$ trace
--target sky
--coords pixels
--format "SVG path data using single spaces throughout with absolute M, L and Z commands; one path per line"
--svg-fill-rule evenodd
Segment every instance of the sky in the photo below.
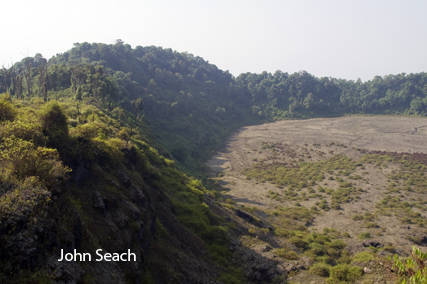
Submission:
M 269 0 L 217 0 L 213 1 L 197 0 L 77 0 L 69 1 L 47 0 L 15 0 L 2 3 L 2 26 L 0 50 L 0 65 L 7 67 L 25 57 L 40 53 L 47 59 L 71 49 L 76 42 L 102 43 L 113 44 L 119 39 L 132 46 L 160 46 L 182 52 L 186 51 L 203 58 L 223 70 L 227 70 L 235 76 L 245 72 L 260 73 L 264 71 L 273 73 L 277 70 L 290 73 L 304 70 L 318 77 L 329 77 L 367 81 L 378 75 L 425 72 L 427 67 L 427 1 L 423 0 Z

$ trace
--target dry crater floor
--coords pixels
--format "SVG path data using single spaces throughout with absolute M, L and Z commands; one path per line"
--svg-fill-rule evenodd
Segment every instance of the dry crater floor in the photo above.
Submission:
M 272 212 L 282 207 L 302 206 L 309 209 L 317 206 L 318 213 L 308 227 L 310 231 L 322 232 L 326 228 L 333 228 L 338 231 L 348 233 L 351 237 L 345 240 L 349 243 L 362 241 L 356 237 L 363 232 L 368 232 L 379 242 L 393 246 L 402 252 L 409 252 L 416 239 L 425 252 L 427 231 L 422 223 L 427 216 L 427 197 L 423 190 L 422 181 L 418 180 L 418 184 L 407 182 L 410 177 L 397 174 L 403 169 L 399 161 L 407 156 L 427 154 L 427 119 L 423 118 L 395 116 L 348 116 L 336 118 L 320 118 L 304 120 L 290 120 L 245 127 L 238 130 L 227 139 L 225 147 L 215 154 L 207 163 L 211 176 L 222 186 L 224 199 L 237 208 L 256 208 L 266 213 L 264 217 L 273 216 Z M 386 153 L 394 153 L 394 161 L 375 161 L 375 156 L 371 156 L 370 162 L 360 162 L 359 167 L 349 172 L 336 170 L 323 173 L 324 178 L 297 188 L 255 178 L 249 178 L 245 171 L 260 163 L 266 165 L 274 163 L 283 167 L 294 168 L 302 167 L 302 163 L 313 164 L 330 159 L 337 155 L 344 155 L 356 162 L 373 153 Z M 341 203 L 339 209 L 329 208 L 325 210 L 318 208 L 320 199 L 324 199 L 330 206 L 332 201 L 331 192 L 339 189 L 343 182 L 349 182 L 358 194 Z M 411 204 L 408 211 L 379 203 L 387 196 L 398 199 L 397 204 Z M 418 222 L 413 221 L 414 217 L 404 218 L 405 212 L 417 214 Z M 290 199 L 286 192 L 295 191 L 294 198 Z M 421 172 L 416 179 L 422 179 L 425 172 Z M 399 176 L 391 181 L 392 175 Z M 329 193 L 322 190 L 329 188 Z M 275 219 L 270 218 L 273 224 Z

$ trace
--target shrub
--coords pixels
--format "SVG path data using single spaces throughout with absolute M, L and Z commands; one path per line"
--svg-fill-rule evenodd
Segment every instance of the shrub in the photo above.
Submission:
M 327 282 L 328 283 L 336 283 L 336 281 L 347 282 L 353 282 L 362 276 L 363 270 L 363 269 L 357 266 L 353 266 L 346 264 L 340 264 L 330 269 L 330 277 Z
M 350 234 L 348 232 L 344 232 L 342 235 L 343 238 L 351 238 Z
M 347 250 L 343 250 L 345 251 L 342 251 L 341 257 L 337 260 L 337 263 L 340 264 L 350 264 L 352 260 L 352 259 L 349 255 L 349 254 Z
M 0 122 L 8 121 L 12 121 L 15 119 L 16 113 L 16 112 L 9 100 L 10 100 L 9 96 L 7 95 L 4 97 L 0 98 Z
M 331 206 L 332 209 L 336 210 L 340 210 L 341 208 L 339 203 L 332 203 Z
M 341 240 L 336 240 L 332 241 L 329 245 L 329 247 L 339 250 L 340 250 L 344 249 L 347 245 L 346 243 Z
M 316 242 L 314 242 L 309 245 L 310 249 L 310 251 L 314 253 L 315 255 L 320 256 L 324 255 L 326 252 L 324 246 Z
M 367 262 L 371 260 L 373 260 L 373 255 L 367 252 L 361 252 L 357 254 L 356 254 L 353 259 L 353 262 Z
M 378 224 L 374 222 L 372 223 L 366 223 L 365 226 L 367 228 L 379 228 Z
M 83 124 L 71 129 L 71 135 L 77 137 L 82 138 L 86 140 L 89 140 L 94 138 L 98 136 L 98 133 L 102 127 L 102 123 L 98 122 L 93 122 L 89 123 Z
M 276 250 L 276 254 L 280 257 L 285 258 L 283 259 L 294 260 L 298 260 L 299 258 L 298 254 L 294 251 L 290 250 L 291 251 L 286 251 L 286 250 L 282 248 L 283 249 L 278 249 Z
M 363 215 L 356 215 L 351 218 L 355 221 L 365 220 L 364 219 Z
M 358 235 L 358 238 L 361 239 L 368 239 L 372 238 L 371 234 L 368 232 L 364 232 L 366 233 L 362 233 Z
M 17 138 L 13 136 L 4 139 L 0 145 L 0 164 L 6 176 L 12 176 L 18 179 L 24 179 L 27 177 L 38 176 L 43 184 L 49 186 L 53 185 L 57 179 L 63 178 L 70 169 L 62 165 L 57 150 L 43 147 L 35 147 L 34 143 Z
M 289 237 L 289 233 L 290 234 L 288 230 L 281 228 L 279 228 L 274 231 L 275 235 L 279 236 L 280 237 Z
M 309 270 L 309 273 L 319 276 L 324 277 L 328 277 L 330 276 L 330 272 L 331 266 L 325 263 L 316 263 L 312 265 Z
M 39 123 L 26 121 L 16 120 L 18 121 L 10 122 L 9 121 L 5 123 L 3 131 L 0 136 L 7 137 L 11 137 L 12 135 L 18 138 L 29 141 L 32 140 L 35 145 L 40 145 L 40 146 L 44 145 L 46 138 L 43 134 L 41 126 Z
M 290 243 L 297 247 L 302 249 L 306 249 L 308 244 L 302 237 L 298 236 L 294 236 L 289 239 L 289 243 Z
M 48 144 L 55 148 L 61 148 L 68 137 L 68 129 L 67 118 L 59 104 L 56 101 L 47 105 L 46 106 L 41 116 L 41 123 L 43 130 L 48 138 Z

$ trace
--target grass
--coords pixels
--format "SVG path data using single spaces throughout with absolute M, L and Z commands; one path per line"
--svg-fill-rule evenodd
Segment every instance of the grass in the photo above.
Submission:
M 368 232 L 364 232 L 366 233 L 362 233 L 358 235 L 358 238 L 361 239 L 371 239 L 372 237 L 370 233 Z

